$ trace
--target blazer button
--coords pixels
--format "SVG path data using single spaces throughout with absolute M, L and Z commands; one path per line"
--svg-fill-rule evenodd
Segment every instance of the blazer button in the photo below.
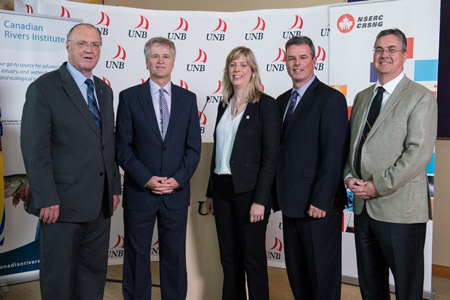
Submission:
M 164 145 L 163 150 L 166 150 L 166 147 Z
M 102 150 L 105 150 L 105 146 L 102 146 Z
M 162 172 L 162 168 L 160 168 L 159 171 Z
M 104 172 L 100 172 L 99 175 L 99 176 L 103 176 L 104 174 Z

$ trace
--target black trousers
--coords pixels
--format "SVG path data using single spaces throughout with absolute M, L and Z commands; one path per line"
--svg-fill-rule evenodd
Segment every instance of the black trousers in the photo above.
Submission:
M 250 223 L 250 208 L 253 202 L 253 192 L 235 194 L 233 187 L 231 175 L 214 175 L 214 184 L 213 201 L 217 232 L 219 243 L 220 255 L 224 276 L 222 299 L 227 300 L 237 300 L 246 299 L 245 276 L 247 276 L 247 281 L 249 296 L 250 300 L 269 300 L 269 295 L 266 252 L 265 248 L 266 230 L 270 209 L 266 206 L 264 220 L 254 223 Z
M 103 299 L 107 268 L 110 227 L 111 217 L 105 217 L 101 211 L 98 218 L 92 222 L 78 223 L 68 223 L 58 222 L 50 224 L 44 223 L 40 220 L 40 283 L 42 300 L 82 300 L 86 299 L 99 300 Z
M 284 238 L 286 267 L 291 288 L 294 296 L 296 300 L 335 300 L 340 299 L 341 291 L 341 272 L 342 268 L 341 257 L 342 232 L 341 234 L 342 216 L 341 212 L 332 214 L 327 214 L 325 218 L 315 219 L 309 217 L 301 218 L 292 218 L 288 217 L 283 214 L 283 232 Z
M 426 230 L 426 223 L 406 224 L 383 222 L 375 220 L 369 216 L 365 207 L 360 215 L 355 215 L 355 239 L 357 259 L 359 284 L 363 300 L 377 300 L 390 299 L 389 292 L 389 267 L 394 275 L 396 300 L 417 300 L 422 299 L 423 295 L 424 263 L 424 249 Z

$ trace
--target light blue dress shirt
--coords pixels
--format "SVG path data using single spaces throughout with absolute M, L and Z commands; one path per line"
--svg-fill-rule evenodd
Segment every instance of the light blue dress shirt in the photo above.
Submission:
M 85 82 L 86 78 L 87 79 L 81 72 L 76 69 L 75 69 L 68 61 L 66 66 L 69 72 L 75 81 L 80 91 L 81 92 L 86 103 L 88 106 L 87 91 L 87 85 Z M 89 79 L 91 79 L 94 84 L 94 91 L 95 97 L 97 100 L 97 106 L 100 111 L 100 106 L 98 102 L 98 98 L 96 92 L 94 77 L 92 73 Z

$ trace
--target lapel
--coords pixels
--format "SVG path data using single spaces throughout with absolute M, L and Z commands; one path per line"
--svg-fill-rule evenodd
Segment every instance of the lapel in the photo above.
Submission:
M 409 82 L 409 80 L 405 75 L 395 89 L 387 102 L 381 111 L 376 120 L 372 128 L 367 137 L 366 141 L 369 140 L 390 113 L 399 103 L 403 98 Z
M 68 97 L 73 104 L 79 112 L 82 117 L 89 126 L 95 133 L 100 139 L 102 138 L 101 133 L 95 122 L 86 102 L 82 94 L 75 81 L 68 71 L 65 63 L 60 67 L 59 71 L 62 83 L 62 87 L 65 91 Z M 97 96 L 100 97 L 99 93 Z
M 351 131 L 353 132 L 356 130 L 357 134 L 353 135 L 354 139 L 352 140 L 352 144 L 351 146 L 353 151 L 352 162 L 354 159 L 354 155 L 356 155 L 356 152 L 362 132 L 364 125 L 365 119 L 365 114 L 368 109 L 369 104 L 372 97 L 375 84 L 364 91 L 358 99 L 358 105 L 356 106 L 354 105 L 351 112 L 351 118 L 352 122 L 351 127 L 356 128 Z
M 110 126 L 110 124 L 107 124 L 108 117 L 107 116 L 108 113 L 110 108 L 108 104 L 109 99 L 105 98 L 107 96 L 105 95 L 106 91 L 104 91 L 102 87 L 101 80 L 98 78 L 94 76 L 95 88 L 96 86 L 97 101 L 100 108 L 101 121 L 102 125 L 102 129 L 106 128 L 106 126 Z
M 150 91 L 150 83 L 148 79 L 147 81 L 142 84 L 138 86 L 139 90 L 137 94 L 138 94 L 138 98 L 144 113 L 150 126 L 161 143 L 163 142 L 158 124 L 158 121 L 156 116 Z
M 183 89 L 171 83 L 171 104 L 169 120 L 168 128 L 166 134 L 166 138 L 171 135 L 171 133 L 176 125 L 176 121 L 182 105 L 182 95 Z
M 242 113 L 243 114 L 237 129 L 236 133 L 235 140 L 231 154 L 232 158 L 234 153 L 239 153 L 239 151 L 236 152 L 236 147 L 240 147 L 238 146 L 243 144 L 242 143 L 238 141 L 243 134 L 243 132 L 245 132 L 249 130 L 253 130 L 252 125 L 257 120 L 257 116 L 256 115 L 257 111 L 258 103 L 253 103 L 250 101 L 247 105 L 245 109 Z
M 315 79 L 307 89 L 302 97 L 299 102 L 285 131 L 283 133 L 283 140 L 287 137 L 297 119 L 299 119 L 302 114 L 305 110 L 308 107 L 314 102 L 315 94 L 316 90 L 320 83 L 316 76 L 316 78 Z M 283 115 L 286 107 L 285 105 L 281 106 L 284 107 L 283 113 Z M 288 99 L 288 101 L 290 97 L 290 93 Z

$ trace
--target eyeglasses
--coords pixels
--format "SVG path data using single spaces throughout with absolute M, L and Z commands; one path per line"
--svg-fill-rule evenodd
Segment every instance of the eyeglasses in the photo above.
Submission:
M 406 50 L 400 49 L 402 50 L 398 50 L 394 48 L 382 49 L 384 48 L 375 48 L 377 49 L 373 49 L 374 53 L 378 55 L 382 55 L 385 52 L 391 54 L 393 54 L 399 52 L 406 52 Z
M 97 42 L 89 43 L 85 41 L 77 41 L 67 40 L 72 42 L 78 47 L 84 49 L 88 48 L 89 46 L 93 49 L 96 50 L 100 49 L 101 45 L 101 44 Z

